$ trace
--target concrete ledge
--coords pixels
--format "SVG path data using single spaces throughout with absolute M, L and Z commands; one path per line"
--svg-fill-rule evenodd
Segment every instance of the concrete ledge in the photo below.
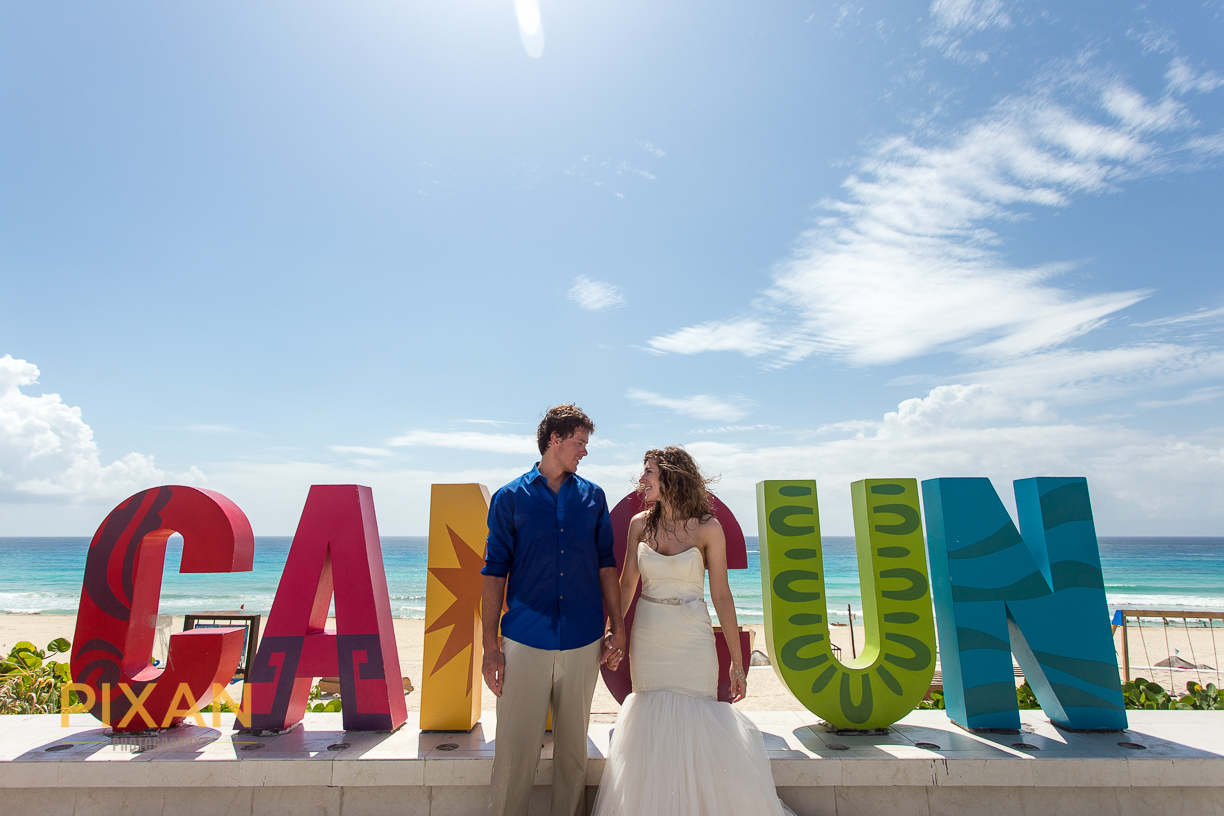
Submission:
M 0 717 L 0 795 L 5 813 L 38 814 L 185 816 L 216 814 L 356 816 L 482 813 L 492 764 L 492 716 L 470 733 L 421 733 L 414 719 L 393 734 L 344 733 L 339 714 L 309 714 L 303 725 L 281 736 L 257 737 L 233 733 L 233 716 L 223 714 L 218 727 L 185 726 L 151 737 L 110 737 L 90 715 L 73 715 L 64 729 L 58 716 Z M 761 728 L 780 795 L 800 816 L 866 814 L 950 816 L 1030 814 L 1224 814 L 1224 716 L 1214 712 L 1130 712 L 1131 730 L 1113 734 L 1064 733 L 1051 725 L 1040 712 L 1022 712 L 1023 732 L 1016 736 L 970 734 L 951 724 L 942 712 L 913 712 L 883 736 L 840 736 L 822 729 L 808 712 L 746 712 Z M 592 723 L 588 745 L 588 806 L 594 800 L 613 725 Z M 551 770 L 551 737 L 543 750 L 531 812 L 546 813 Z M 1144 745 L 1143 749 L 1122 747 L 1120 741 Z

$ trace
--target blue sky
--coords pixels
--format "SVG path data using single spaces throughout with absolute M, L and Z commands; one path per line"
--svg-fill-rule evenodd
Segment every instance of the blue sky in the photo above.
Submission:
M 577 400 L 599 426 L 582 473 L 623 496 L 647 447 L 686 444 L 750 533 L 755 531 L 754 482 L 768 478 L 817 478 L 826 534 L 850 533 L 849 482 L 866 477 L 990 476 L 1010 506 L 1010 480 L 1037 475 L 1086 475 L 1101 534 L 1224 535 L 1224 229 L 1224 2 L 1124 4 L 936 0 L 932 4 L 577 1 L 294 3 L 5 4 L 0 25 L 0 535 L 90 535 L 114 503 L 146 486 L 187 482 L 225 492 L 249 514 L 257 534 L 291 534 L 310 483 L 357 482 L 373 486 L 383 534 L 424 534 L 430 483 L 475 480 L 495 488 L 533 464 L 533 428 L 548 404 Z

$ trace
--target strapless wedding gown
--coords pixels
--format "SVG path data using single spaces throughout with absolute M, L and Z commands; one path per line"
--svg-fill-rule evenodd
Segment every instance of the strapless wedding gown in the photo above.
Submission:
M 638 602 L 630 638 L 630 666 L 634 690 L 620 709 L 593 812 L 594 816 L 715 816 L 794 815 L 778 800 L 760 730 L 749 719 L 727 703 L 717 702 L 717 658 L 711 621 L 704 599 L 704 561 L 696 548 L 671 556 L 661 555 L 642 542 L 636 551 L 642 582 L 642 596 Z

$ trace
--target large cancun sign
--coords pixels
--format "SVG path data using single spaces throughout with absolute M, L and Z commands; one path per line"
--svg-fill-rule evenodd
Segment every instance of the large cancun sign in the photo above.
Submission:
M 987 479 L 933 479 L 918 485 L 914 479 L 868 479 L 851 485 L 866 631 L 866 646 L 854 660 L 839 661 L 830 647 L 816 482 L 808 480 L 764 481 L 756 487 L 767 648 L 776 672 L 800 702 L 814 714 L 842 729 L 882 729 L 901 718 L 925 696 L 939 659 L 949 718 L 968 729 L 1019 729 L 1011 659 L 1013 653 L 1046 713 L 1059 725 L 1080 730 L 1118 730 L 1126 722 L 1086 481 L 1080 478 L 1036 478 L 1015 482 L 1019 527 L 1013 522 Z M 166 728 L 190 716 L 203 726 L 200 708 L 219 699 L 240 660 L 242 629 L 196 630 L 172 635 L 166 669 L 152 667 L 151 652 L 167 538 L 176 531 L 184 536 L 181 572 L 232 572 L 252 569 L 253 535 L 243 511 L 219 493 L 189 487 L 165 486 L 141 492 L 114 508 L 94 536 L 87 558 L 71 664 L 74 682 L 87 710 L 118 732 Z M 302 721 L 311 684 L 319 676 L 339 677 L 344 727 L 349 730 L 393 730 L 407 717 L 371 490 L 357 485 L 315 485 L 309 492 L 238 712 L 236 728 L 280 731 Z M 489 490 L 473 485 L 435 485 L 431 502 L 421 723 L 425 730 L 469 730 L 480 720 L 480 591 Z M 729 534 L 730 566 L 747 567 L 738 521 L 721 502 L 717 512 Z M 630 687 L 605 671 L 612 692 L 621 700 Z M 632 493 L 614 510 L 614 521 L 636 509 Z M 337 628 L 326 630 L 327 612 L 334 596 Z

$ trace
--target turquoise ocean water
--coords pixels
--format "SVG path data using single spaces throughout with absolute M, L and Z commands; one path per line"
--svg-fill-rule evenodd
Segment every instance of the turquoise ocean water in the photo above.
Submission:
M 1100 538 L 1100 550 L 1110 608 L 1195 609 L 1224 610 L 1224 538 L 1160 538 Z M 47 538 L 0 538 L 0 612 L 76 613 L 89 538 Z M 169 614 L 244 608 L 249 611 L 266 613 L 270 609 L 291 542 L 290 537 L 257 537 L 252 573 L 185 575 L 177 573 L 182 541 L 175 535 L 168 544 L 160 613 Z M 425 537 L 384 537 L 381 542 L 394 616 L 424 618 L 427 544 Z M 845 622 L 847 603 L 857 612 L 861 609 L 854 540 L 850 536 L 824 538 L 826 582 L 830 620 Z M 748 537 L 749 569 L 731 571 L 730 580 L 741 624 L 762 623 L 761 586 L 757 537 Z

